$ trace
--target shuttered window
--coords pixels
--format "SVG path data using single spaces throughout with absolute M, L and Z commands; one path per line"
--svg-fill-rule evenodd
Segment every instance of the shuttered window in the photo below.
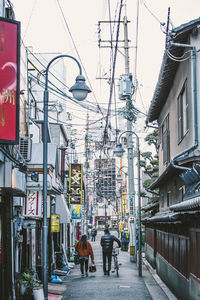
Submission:
M 188 125 L 188 106 L 187 87 L 187 81 L 185 81 L 185 82 L 182 89 L 180 94 L 177 100 L 177 104 L 178 122 L 178 143 L 180 143 L 186 134 L 189 128 Z
M 162 128 L 162 141 L 163 157 L 163 164 L 168 164 L 170 161 L 170 140 L 169 123 L 169 114 L 168 114 L 163 123 Z

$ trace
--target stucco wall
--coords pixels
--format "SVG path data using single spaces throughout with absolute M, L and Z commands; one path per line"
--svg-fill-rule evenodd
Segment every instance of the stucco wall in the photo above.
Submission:
M 193 129 L 194 129 L 193 106 L 193 95 L 192 91 L 193 89 L 191 77 L 192 73 L 191 59 L 180 64 L 172 87 L 167 100 L 162 110 L 158 120 L 159 127 L 162 126 L 164 120 L 169 113 L 169 120 L 170 142 L 170 160 L 177 154 L 188 148 L 193 145 L 194 138 L 194 134 Z M 178 143 L 178 118 L 177 103 L 177 99 L 182 89 L 187 78 L 187 91 L 189 110 L 188 112 L 189 116 L 189 129 L 187 133 L 180 143 Z M 162 145 L 160 145 L 159 150 L 159 175 L 164 171 L 166 167 L 163 163 L 163 152 Z M 161 135 L 161 129 L 160 132 Z

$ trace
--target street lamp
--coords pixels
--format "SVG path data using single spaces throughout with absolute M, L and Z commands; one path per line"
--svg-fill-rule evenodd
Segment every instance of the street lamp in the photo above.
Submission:
M 69 55 L 60 55 L 55 57 L 48 63 L 45 74 L 45 79 L 44 102 L 44 123 L 43 127 L 44 131 L 43 144 L 43 280 L 44 294 L 45 300 L 49 299 L 48 298 L 48 235 L 47 212 L 47 157 L 48 153 L 47 149 L 48 117 L 48 101 L 49 97 L 48 86 L 48 77 L 49 69 L 52 63 L 57 59 L 65 57 L 73 59 L 78 65 L 80 74 L 76 78 L 76 82 L 69 90 L 73 95 L 76 100 L 81 101 L 85 99 L 87 95 L 91 91 L 85 83 L 85 79 L 82 73 L 82 69 L 80 63 L 73 57 Z
M 115 151 L 114 149 L 114 154 L 118 157 L 122 157 L 124 152 L 124 149 L 123 149 L 121 144 L 120 141 L 121 136 L 125 133 L 129 133 L 134 134 L 136 138 L 137 150 L 137 157 L 138 163 L 137 167 L 138 171 L 138 244 L 139 248 L 138 257 L 138 272 L 139 276 L 142 276 L 142 262 L 141 235 L 141 198 L 140 193 L 141 195 L 140 178 L 140 151 L 139 138 L 137 134 L 135 132 L 131 131 L 125 131 L 119 135 L 118 140 L 116 147 Z
M 123 169 L 124 168 L 128 168 L 127 166 L 123 166 L 119 168 L 116 178 L 117 183 L 120 183 L 120 189 L 121 201 L 121 205 L 122 219 L 124 222 L 124 226 L 126 227 L 126 223 L 125 206 L 126 206 L 125 199 L 123 197 L 123 192 L 124 186 L 122 182 L 123 182 L 121 172 Z M 118 155 L 121 153 L 125 152 L 125 151 L 120 145 L 121 151 L 120 153 L 119 149 L 119 147 L 117 151 Z M 126 176 L 128 175 L 126 174 L 128 173 L 124 172 Z M 125 186 L 126 188 L 126 183 Z

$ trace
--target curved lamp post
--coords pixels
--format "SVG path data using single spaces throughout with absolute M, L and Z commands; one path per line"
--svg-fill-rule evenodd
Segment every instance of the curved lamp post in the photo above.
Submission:
M 127 166 L 123 166 L 121 167 L 120 167 L 117 174 L 116 179 L 117 182 L 120 183 L 120 188 L 122 194 L 122 186 L 123 188 L 122 179 L 122 178 L 121 174 L 120 174 L 123 169 L 123 168 L 127 168 L 128 170 L 128 167 Z M 122 220 L 124 220 L 124 226 L 125 224 L 125 202 L 122 197 L 122 195 L 121 193 L 121 204 L 122 216 Z M 123 154 L 124 150 L 122 147 L 122 152 Z M 124 172 L 126 176 L 128 175 L 126 174 L 128 173 Z M 119 219 L 118 222 L 119 224 Z
M 79 74 L 76 78 L 76 82 L 69 90 L 73 95 L 76 100 L 80 101 L 84 100 L 89 92 L 91 92 L 90 88 L 85 84 L 85 79 L 82 73 L 82 69 L 80 64 L 77 59 L 69 55 L 60 55 L 55 57 L 48 63 L 45 74 L 45 79 L 44 102 L 44 126 L 43 149 L 43 278 L 44 296 L 46 300 L 48 299 L 48 235 L 47 212 L 47 157 L 48 153 L 47 148 L 47 143 L 48 121 L 48 101 L 49 97 L 48 86 L 48 77 L 49 69 L 52 63 L 56 60 L 60 58 L 64 58 L 65 57 L 73 59 L 77 64 L 79 68 Z
M 115 156 L 118 157 L 122 157 L 125 150 L 124 150 L 120 141 L 121 136 L 125 133 L 129 133 L 134 134 L 136 138 L 137 149 L 137 153 L 138 167 L 137 165 L 138 173 L 138 244 L 139 248 L 138 267 L 138 272 L 139 276 L 142 276 L 142 262 L 141 235 L 141 198 L 140 193 L 141 195 L 140 178 L 140 151 L 139 138 L 137 134 L 133 131 L 124 131 L 119 135 L 118 140 L 116 147 L 116 148 L 114 151 Z

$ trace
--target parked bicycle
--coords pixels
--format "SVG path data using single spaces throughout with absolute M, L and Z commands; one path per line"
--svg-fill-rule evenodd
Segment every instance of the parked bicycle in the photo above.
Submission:
M 115 271 L 118 278 L 119 276 L 119 266 L 122 264 L 119 264 L 118 259 L 119 252 L 119 248 L 118 247 L 114 247 L 116 248 L 113 248 L 112 255 L 113 256 L 114 270 L 112 272 L 114 273 Z

